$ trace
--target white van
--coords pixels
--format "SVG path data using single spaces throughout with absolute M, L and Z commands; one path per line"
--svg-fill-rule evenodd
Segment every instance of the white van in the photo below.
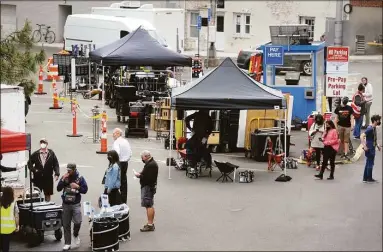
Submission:
M 141 26 L 148 31 L 150 35 L 159 41 L 159 43 L 168 48 L 168 46 L 165 40 L 159 36 L 154 26 L 148 22 L 140 19 L 116 17 L 100 15 L 86 14 L 74 14 L 67 17 L 64 29 L 64 43 L 65 50 L 70 51 L 72 50 L 72 45 L 77 45 L 84 44 L 82 45 L 95 44 L 96 49 L 116 41 L 132 32 Z

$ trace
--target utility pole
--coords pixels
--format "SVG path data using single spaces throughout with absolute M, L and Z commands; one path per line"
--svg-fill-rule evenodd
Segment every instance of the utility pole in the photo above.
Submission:
M 209 58 L 208 56 L 209 65 L 214 67 L 218 65 L 217 62 L 216 57 L 216 53 L 215 42 L 211 41 L 213 42 L 208 43 L 208 52 Z M 216 14 L 217 0 L 210 0 L 211 6 L 211 22 L 209 22 L 209 24 L 213 24 L 216 27 Z M 216 34 L 214 34 L 214 37 L 216 37 Z M 215 30 L 214 32 L 216 32 L 216 28 Z
M 335 28 L 335 35 L 334 42 L 335 46 L 340 46 L 342 45 L 343 29 L 343 22 L 342 18 L 343 14 L 343 1 L 338 0 L 336 3 L 336 9 Z

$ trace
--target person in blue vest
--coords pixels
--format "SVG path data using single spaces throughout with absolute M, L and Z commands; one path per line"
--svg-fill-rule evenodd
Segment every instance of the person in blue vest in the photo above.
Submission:
M 365 183 L 370 182 L 376 182 L 376 180 L 372 178 L 372 173 L 374 164 L 375 156 L 375 151 L 377 147 L 380 152 L 381 148 L 379 144 L 378 146 L 377 139 L 377 130 L 376 128 L 381 125 L 381 116 L 379 115 L 373 115 L 371 118 L 371 124 L 370 124 L 362 135 L 362 141 L 364 152 L 365 150 L 366 161 L 363 178 L 363 182 Z

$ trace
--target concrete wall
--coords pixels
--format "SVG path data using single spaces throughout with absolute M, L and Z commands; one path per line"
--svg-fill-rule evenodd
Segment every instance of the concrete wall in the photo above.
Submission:
M 83 14 L 90 13 L 92 7 L 108 7 L 113 3 L 120 2 L 123 0 L 103 1 L 67 1 L 59 0 L 60 1 L 51 0 L 49 1 L 1 1 L 2 4 L 9 4 L 16 5 L 16 10 L 17 24 L 18 28 L 21 28 L 25 20 L 27 19 L 31 21 L 33 29 L 37 28 L 36 23 L 49 25 L 56 34 L 56 43 L 63 42 L 63 27 L 61 27 L 59 5 L 72 5 L 72 14 Z M 166 3 L 165 1 L 139 1 L 143 4 L 147 4 L 149 3 L 154 4 L 155 7 L 165 7 Z M 171 3 L 179 4 L 179 1 L 167 1 Z
M 380 7 L 362 7 L 354 6 L 352 12 L 349 16 L 349 20 L 343 22 L 343 44 L 350 47 L 351 54 L 354 54 L 356 50 L 356 35 L 364 35 L 365 37 L 366 43 L 374 41 L 377 37 L 377 36 L 382 34 L 382 13 L 383 9 Z M 366 45 L 366 54 L 382 54 L 382 47 L 370 46 Z

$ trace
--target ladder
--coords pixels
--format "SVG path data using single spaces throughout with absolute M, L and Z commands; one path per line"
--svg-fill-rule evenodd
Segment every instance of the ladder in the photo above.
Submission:
M 363 35 L 356 35 L 356 54 L 365 54 L 366 45 L 365 36 Z

